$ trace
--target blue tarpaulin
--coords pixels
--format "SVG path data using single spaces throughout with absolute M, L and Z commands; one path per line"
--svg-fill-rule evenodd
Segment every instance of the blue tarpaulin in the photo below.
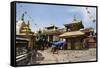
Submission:
M 65 42 L 66 41 L 59 41 L 57 42 L 53 42 L 52 45 L 61 46 L 63 46 Z

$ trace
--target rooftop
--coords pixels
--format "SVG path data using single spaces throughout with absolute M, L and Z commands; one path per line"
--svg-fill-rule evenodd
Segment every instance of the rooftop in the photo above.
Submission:
M 84 35 L 84 33 L 80 31 L 73 31 L 69 32 L 65 32 L 65 33 L 60 35 L 59 37 L 63 37 L 62 38 L 64 37 L 67 38 L 68 37 L 79 36 Z
M 58 27 L 54 25 L 50 25 L 50 26 L 44 28 L 49 29 L 55 29 L 53 28 L 58 29 Z

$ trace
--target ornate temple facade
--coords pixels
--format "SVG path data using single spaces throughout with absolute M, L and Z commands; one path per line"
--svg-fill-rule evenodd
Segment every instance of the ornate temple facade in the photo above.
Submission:
M 96 47 L 96 40 L 92 38 L 96 38 L 92 35 L 94 34 L 94 30 L 90 28 L 84 28 L 83 23 L 82 25 L 82 21 L 78 21 L 74 16 L 74 19 L 69 23 L 71 24 L 64 24 L 65 28 L 66 28 L 66 32 L 58 36 L 61 38 L 67 39 L 66 40 L 66 42 L 64 48 L 67 49 L 72 49 L 70 50 L 75 49 L 81 49 L 93 47 Z
M 46 29 L 42 32 L 47 35 L 48 41 L 48 42 L 52 42 L 59 41 L 60 40 L 59 35 L 63 33 L 64 33 L 64 29 L 58 29 L 60 28 L 54 25 L 50 25 L 50 26 L 44 28 Z
M 85 33 L 80 31 L 80 29 L 83 29 L 84 27 L 82 23 L 82 21 L 75 20 L 77 19 L 75 18 L 69 23 L 71 24 L 64 24 L 65 28 L 66 28 L 66 32 L 60 35 L 59 37 L 67 39 L 66 40 L 66 42 L 64 46 L 64 49 L 82 49 L 83 47 L 83 46 L 82 42 L 85 37 Z

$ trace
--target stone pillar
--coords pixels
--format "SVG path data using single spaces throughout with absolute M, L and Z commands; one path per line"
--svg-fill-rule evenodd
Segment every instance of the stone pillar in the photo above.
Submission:
M 68 39 L 67 44 L 67 49 L 71 49 L 71 39 Z
M 33 44 L 33 40 L 34 39 L 30 38 L 29 39 L 28 47 L 32 49 Z
M 53 41 L 56 41 L 56 37 L 57 36 L 53 35 Z
M 81 39 L 79 38 L 74 39 L 76 40 L 75 43 L 75 49 L 81 49 L 82 47 Z
M 48 43 L 49 41 L 49 34 L 48 36 Z

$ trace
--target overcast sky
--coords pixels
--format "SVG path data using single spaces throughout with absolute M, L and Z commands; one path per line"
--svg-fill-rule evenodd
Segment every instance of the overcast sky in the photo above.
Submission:
M 20 20 L 23 13 L 25 13 L 24 19 L 27 24 L 28 19 L 30 22 L 30 27 L 32 31 L 40 30 L 38 29 L 41 28 L 46 27 L 51 25 L 49 24 L 54 24 L 58 27 L 62 28 L 64 27 L 63 23 L 64 24 L 70 23 L 73 19 L 74 15 L 75 16 L 77 20 L 82 20 L 83 24 L 85 28 L 90 28 L 90 27 L 94 28 L 95 31 L 96 29 L 96 21 L 93 22 L 91 18 L 90 17 L 91 15 L 93 19 L 96 19 L 96 8 L 94 7 L 88 7 L 89 13 L 89 15 L 86 9 L 86 7 L 73 6 L 69 6 L 53 5 L 37 4 L 21 3 L 17 3 L 16 6 L 16 20 L 18 21 Z

